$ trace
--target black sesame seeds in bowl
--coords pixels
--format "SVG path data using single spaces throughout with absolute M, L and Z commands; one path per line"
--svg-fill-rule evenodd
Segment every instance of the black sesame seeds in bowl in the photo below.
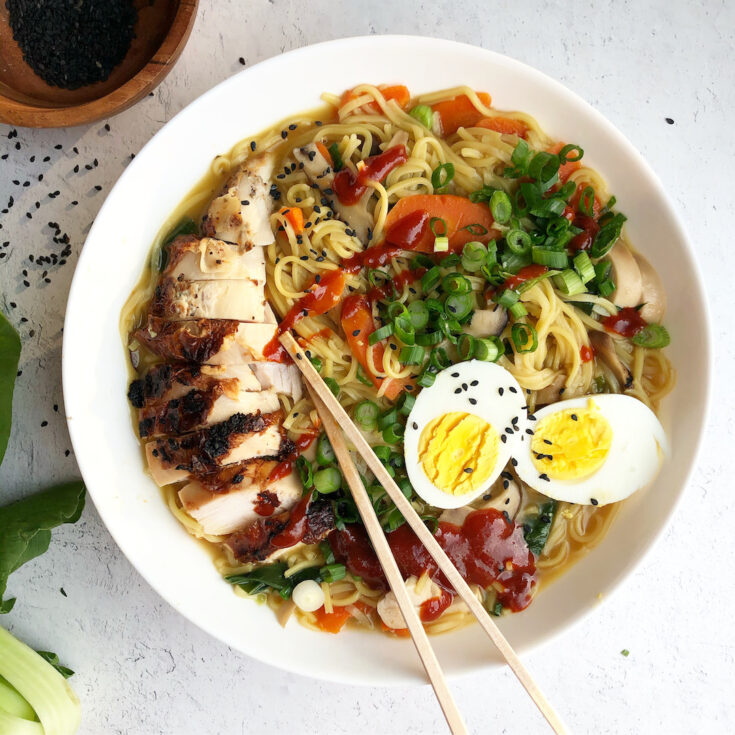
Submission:
M 0 121 L 17 126 L 42 127 L 58 127 L 85 124 L 120 112 L 144 97 L 164 79 L 181 54 L 194 24 L 198 0 L 28 0 L 0 0 Z

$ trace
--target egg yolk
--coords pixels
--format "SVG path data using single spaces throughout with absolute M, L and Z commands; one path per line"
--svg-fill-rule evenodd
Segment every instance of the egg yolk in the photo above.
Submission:
M 598 470 L 604 462 L 609 452 L 613 436 L 611 426 L 591 399 L 585 408 L 567 409 L 548 415 L 536 424 L 531 445 L 533 463 L 540 473 L 545 473 L 549 479 L 562 480 L 578 480 L 588 477 Z
M 422 468 L 429 480 L 440 490 L 451 495 L 461 495 L 472 492 L 488 480 L 497 462 L 499 446 L 499 435 L 492 425 L 476 415 L 463 412 L 451 412 L 436 417 L 425 426 L 419 438 L 419 453 Z

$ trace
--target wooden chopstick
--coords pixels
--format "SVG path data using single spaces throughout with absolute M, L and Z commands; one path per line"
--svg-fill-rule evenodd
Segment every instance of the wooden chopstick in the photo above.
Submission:
M 449 689 L 441 668 L 416 609 L 410 599 L 403 579 L 358 471 L 351 457 L 339 427 L 313 387 L 309 384 L 308 389 L 350 490 L 378 558 L 404 618 L 421 661 L 452 733 L 459 735 L 468 732 Z
M 558 734 L 566 732 L 564 725 L 507 640 L 422 520 L 373 451 L 368 443 L 337 400 L 290 333 L 286 331 L 279 340 L 292 358 L 309 384 L 361 456 L 414 532 L 441 569 L 457 593 L 469 608 L 554 731 Z

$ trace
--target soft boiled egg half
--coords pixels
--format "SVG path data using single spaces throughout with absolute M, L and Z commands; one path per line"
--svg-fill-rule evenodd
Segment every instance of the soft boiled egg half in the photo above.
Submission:
M 566 400 L 549 405 L 537 412 L 529 425 L 533 432 L 514 452 L 515 470 L 522 481 L 551 498 L 577 504 L 603 505 L 622 500 L 653 481 L 668 450 L 668 443 L 663 428 L 654 413 L 638 399 L 626 395 L 604 394 Z
M 454 365 L 438 373 L 433 384 L 418 395 L 408 418 L 404 440 L 405 465 L 411 484 L 421 498 L 432 506 L 448 509 L 464 506 L 488 490 L 510 459 L 512 451 L 528 425 L 524 395 L 518 383 L 508 371 L 496 364 L 472 360 Z

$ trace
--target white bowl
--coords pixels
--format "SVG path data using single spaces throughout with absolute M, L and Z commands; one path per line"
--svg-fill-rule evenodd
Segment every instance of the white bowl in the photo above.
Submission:
M 389 36 L 345 39 L 299 49 L 244 70 L 203 95 L 170 121 L 146 146 L 124 172 L 99 212 L 79 260 L 68 301 L 63 346 L 63 383 L 70 434 L 81 471 L 103 521 L 126 556 L 157 592 L 189 620 L 241 652 L 276 666 L 305 675 L 343 682 L 382 685 L 424 680 L 411 641 L 347 630 L 338 636 L 313 633 L 294 623 L 282 630 L 269 608 L 236 597 L 216 572 L 206 552 L 180 526 L 163 503 L 157 487 L 145 473 L 126 398 L 127 374 L 118 324 L 121 308 L 143 269 L 152 240 L 168 216 L 207 169 L 213 157 L 286 116 L 318 106 L 321 91 L 339 92 L 362 82 L 403 82 L 414 94 L 464 84 L 491 93 L 496 108 L 524 110 L 536 117 L 551 136 L 583 145 L 586 161 L 604 175 L 628 219 L 628 235 L 657 267 L 671 299 L 666 321 L 673 337 L 669 355 L 679 373 L 678 387 L 665 403 L 673 453 L 654 486 L 626 502 L 601 545 L 541 593 L 527 611 L 500 619 L 502 630 L 518 651 L 525 651 L 568 629 L 630 574 L 663 531 L 690 476 L 704 426 L 710 382 L 710 342 L 705 300 L 698 268 L 675 210 L 649 166 L 616 128 L 580 98 L 550 78 L 512 59 L 472 46 L 426 38 Z M 498 657 L 476 625 L 432 640 L 445 669 L 450 674 L 469 672 L 498 663 Z M 287 95 L 273 94 L 296 69 L 320 70 L 300 78 Z

